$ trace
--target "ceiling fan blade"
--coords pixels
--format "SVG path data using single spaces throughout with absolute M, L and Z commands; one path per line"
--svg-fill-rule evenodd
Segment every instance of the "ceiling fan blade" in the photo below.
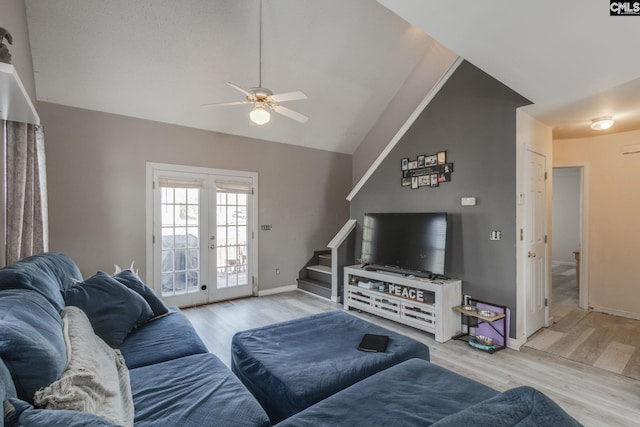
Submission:
M 249 104 L 252 102 L 246 101 L 233 101 L 235 102 L 216 103 L 206 104 L 202 104 L 201 107 L 214 107 L 227 106 L 240 105 Z
M 309 119 L 309 118 L 297 112 L 285 107 L 278 105 L 272 105 L 273 110 L 278 113 L 282 115 L 297 121 L 301 123 L 306 123 Z
M 252 94 L 244 89 L 230 82 L 226 82 L 226 84 L 235 89 L 239 91 L 245 95 L 245 96 L 252 97 Z
M 273 102 L 282 102 L 307 99 L 307 95 L 300 91 L 293 91 L 289 92 L 280 94 L 271 95 L 270 98 Z

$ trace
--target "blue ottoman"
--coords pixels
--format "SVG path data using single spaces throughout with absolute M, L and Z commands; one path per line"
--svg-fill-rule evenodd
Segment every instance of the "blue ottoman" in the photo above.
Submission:
M 231 356 L 232 370 L 261 404 L 274 424 L 334 394 L 371 375 L 411 358 L 418 358 L 429 361 L 429 350 L 427 346 L 413 339 L 378 326 L 341 311 L 332 311 L 237 333 L 232 339 Z M 357 348 L 364 333 L 390 336 L 389 342 L 385 353 L 360 352 Z

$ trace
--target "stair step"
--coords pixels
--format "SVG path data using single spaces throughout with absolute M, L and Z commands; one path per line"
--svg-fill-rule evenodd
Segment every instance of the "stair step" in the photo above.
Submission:
M 320 254 L 318 257 L 318 261 L 320 265 L 331 267 L 332 259 L 331 254 L 329 253 L 325 254 Z
M 297 279 L 298 283 L 298 288 L 306 291 L 323 297 L 329 299 L 331 298 L 331 284 L 308 278 L 303 279 Z
M 310 270 L 318 272 L 327 274 L 331 274 L 331 268 L 330 266 L 320 265 L 315 265 L 311 266 L 308 266 L 307 269 Z

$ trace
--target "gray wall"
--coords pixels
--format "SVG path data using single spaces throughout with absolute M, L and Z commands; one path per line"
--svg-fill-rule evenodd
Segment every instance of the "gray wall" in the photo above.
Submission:
M 431 41 L 421 60 L 416 66 L 363 140 L 359 145 L 353 155 L 353 183 L 355 186 L 392 139 L 423 100 L 457 59 L 457 55 L 435 41 Z
M 575 264 L 575 258 L 572 252 L 580 249 L 580 202 L 581 172 L 580 168 L 553 168 L 553 193 L 552 226 L 552 255 L 554 263 L 562 263 Z
M 36 101 L 34 72 L 31 54 L 26 15 L 25 0 L 0 0 L 0 27 L 4 28 L 9 31 L 13 38 L 13 44 L 8 46 L 12 56 L 12 64 L 16 69 L 25 88 L 35 106 L 35 99 Z
M 530 102 L 471 64 L 464 61 L 353 200 L 351 206 L 351 217 L 358 220 L 358 242 L 361 237 L 364 212 L 445 212 L 449 213 L 449 230 L 446 275 L 463 280 L 463 292 L 479 299 L 506 305 L 512 309 L 512 334 L 515 330 L 516 286 L 516 191 L 515 187 L 516 171 L 516 108 Z M 400 186 L 402 173 L 400 167 L 402 157 L 414 159 L 421 154 L 433 154 L 443 150 L 447 151 L 447 161 L 455 164 L 451 182 L 441 183 L 440 187 L 412 189 Z M 464 195 L 477 197 L 477 206 L 461 207 L 460 200 Z M 489 233 L 493 230 L 502 231 L 502 241 L 489 241 Z
M 259 224 L 273 224 L 272 231 L 259 231 L 259 268 L 260 290 L 294 284 L 298 272 L 315 250 L 323 249 L 348 218 L 349 206 L 345 198 L 351 188 L 351 156 L 189 128 L 40 102 L 37 107 L 44 125 L 48 173 L 50 234 L 50 249 L 68 254 L 77 262 L 86 277 L 100 269 L 111 272 L 114 264 L 128 265 L 135 260 L 141 274 L 145 275 L 145 169 L 147 161 L 258 172 L 259 176 Z M 280 268 L 280 276 L 275 274 L 275 268 Z

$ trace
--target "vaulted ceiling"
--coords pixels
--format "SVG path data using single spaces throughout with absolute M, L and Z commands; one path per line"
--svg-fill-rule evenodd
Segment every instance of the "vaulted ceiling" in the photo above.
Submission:
M 444 2 L 440 0 L 263 0 L 262 84 L 276 93 L 302 90 L 309 99 L 289 102 L 285 105 L 311 118 L 305 125 L 275 114 L 266 126 L 249 125 L 249 106 L 203 108 L 200 104 L 241 100 L 243 95 L 225 84 L 227 80 L 245 88 L 259 85 L 259 0 L 26 0 L 28 22 L 38 100 L 192 127 L 352 154 L 431 46 L 439 42 L 534 102 L 529 112 L 554 129 L 556 137 L 590 135 L 589 119 L 603 115 L 614 115 L 619 122 L 612 131 L 640 127 L 640 57 L 636 54 L 640 31 L 640 17 L 609 17 L 607 5 L 579 0 L 516 2 L 505 0 Z

